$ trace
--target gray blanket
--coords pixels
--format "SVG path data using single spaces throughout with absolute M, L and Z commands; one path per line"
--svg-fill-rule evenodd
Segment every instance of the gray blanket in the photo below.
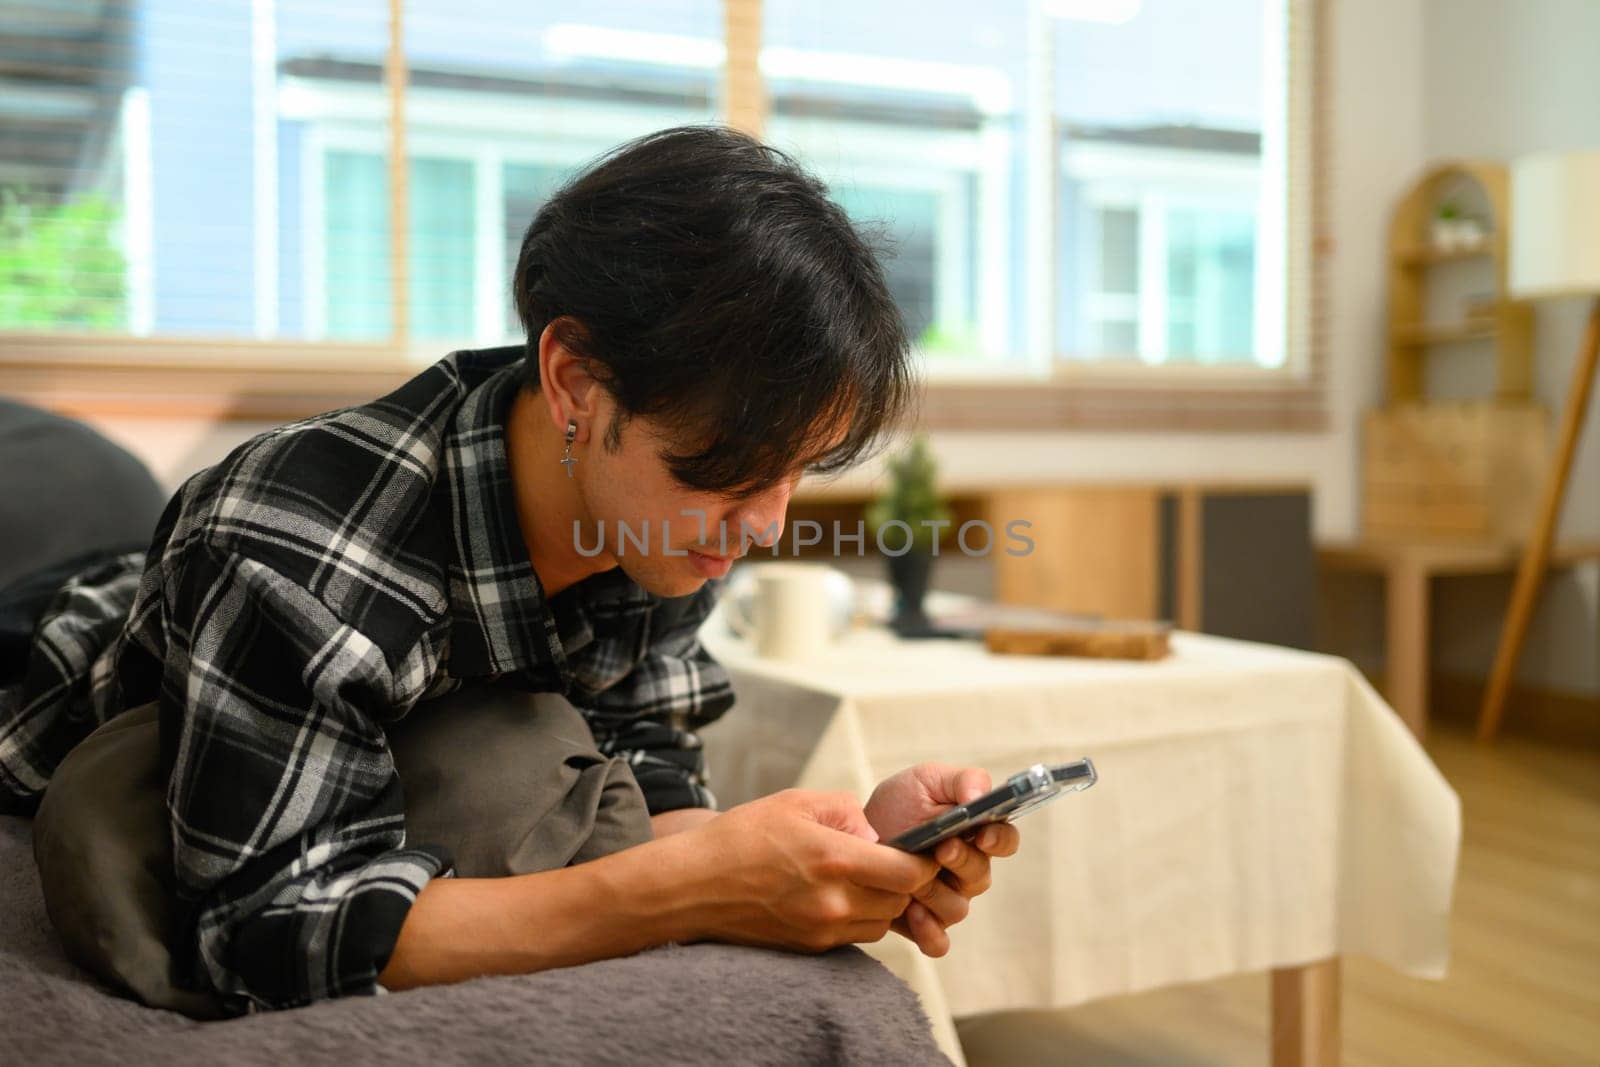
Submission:
M 285 1063 L 487 1063 L 946 1064 L 912 993 L 876 962 L 852 947 L 814 957 L 721 945 L 672 946 L 617 960 L 526 976 L 485 978 L 454 985 L 322 1003 L 303 1009 L 204 1023 L 112 995 L 66 960 L 47 917 L 31 852 L 31 820 L 0 815 L 0 1055 L 0 1059 L 21 1064 L 257 1064 L 279 1067 Z

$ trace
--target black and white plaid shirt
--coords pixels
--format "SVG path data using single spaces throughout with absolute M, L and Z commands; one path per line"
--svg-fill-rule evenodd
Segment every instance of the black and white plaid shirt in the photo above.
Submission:
M 521 347 L 454 352 L 381 400 L 274 429 L 244 444 L 218 465 L 192 477 L 166 507 L 148 553 L 124 556 L 78 575 L 57 595 L 36 633 L 19 701 L 0 700 L 0 789 L 22 799 L 39 794 L 66 753 L 100 723 L 130 707 L 157 699 L 177 885 L 188 914 L 191 980 L 212 986 L 235 1013 L 300 1005 L 333 996 L 373 992 L 411 904 L 428 879 L 454 873 L 444 847 L 406 841 L 400 788 L 384 731 L 417 703 L 468 685 L 493 684 L 563 694 L 585 713 L 603 752 L 628 755 L 652 812 L 712 805 L 695 730 L 719 717 L 734 701 L 728 677 L 695 637 L 722 584 L 713 581 L 688 598 L 658 598 L 613 568 L 546 598 L 530 563 L 516 515 L 503 431 L 519 381 Z

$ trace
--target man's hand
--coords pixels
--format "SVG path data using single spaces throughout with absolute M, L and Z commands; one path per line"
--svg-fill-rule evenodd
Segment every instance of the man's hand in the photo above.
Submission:
M 708 940 L 819 952 L 841 945 L 880 940 L 911 902 L 913 893 L 939 877 L 936 861 L 882 846 L 853 794 L 789 790 L 719 813 L 663 812 L 656 827 L 674 829 L 657 839 L 573 866 L 504 878 L 434 878 L 418 893 L 379 981 L 389 991 L 458 981 L 489 974 L 521 974 L 627 955 L 658 945 Z
M 990 888 L 990 858 L 1014 855 L 1021 841 L 1016 827 L 998 822 L 982 829 L 971 844 L 957 837 L 943 842 L 932 853 L 943 873 L 913 893 L 913 899 L 891 928 L 915 942 L 926 956 L 942 957 L 949 949 L 948 927 L 966 917 L 971 899 Z M 865 817 L 882 840 L 888 840 L 958 804 L 970 802 L 992 789 L 991 777 L 982 769 L 923 763 L 900 772 L 880 783 L 865 806 Z
M 847 793 L 822 793 L 790 789 L 737 807 L 655 843 L 669 848 L 656 863 L 657 873 L 683 878 L 678 896 L 693 903 L 689 937 L 820 952 L 838 945 L 881 940 L 919 892 L 939 878 L 937 862 L 880 845 L 856 798 Z

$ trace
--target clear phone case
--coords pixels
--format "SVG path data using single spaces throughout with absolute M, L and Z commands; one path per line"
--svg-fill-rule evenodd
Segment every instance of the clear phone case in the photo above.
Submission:
M 1053 765 L 1036 764 L 1010 777 L 1002 786 L 967 804 L 955 807 L 928 822 L 905 832 L 888 843 L 894 847 L 911 852 L 923 852 L 952 837 L 963 835 L 992 822 L 1011 821 L 1062 795 L 1087 789 L 1098 781 L 1098 774 L 1091 760 L 1086 757 L 1070 763 Z

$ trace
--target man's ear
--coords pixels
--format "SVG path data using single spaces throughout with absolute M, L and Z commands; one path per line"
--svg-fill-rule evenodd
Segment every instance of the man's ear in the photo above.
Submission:
M 538 348 L 540 391 L 552 422 L 560 433 L 564 434 L 569 420 L 578 423 L 577 441 L 587 440 L 601 407 L 603 389 L 589 371 L 589 361 L 561 339 L 583 328 L 570 317 L 560 317 L 547 324 L 540 336 Z

